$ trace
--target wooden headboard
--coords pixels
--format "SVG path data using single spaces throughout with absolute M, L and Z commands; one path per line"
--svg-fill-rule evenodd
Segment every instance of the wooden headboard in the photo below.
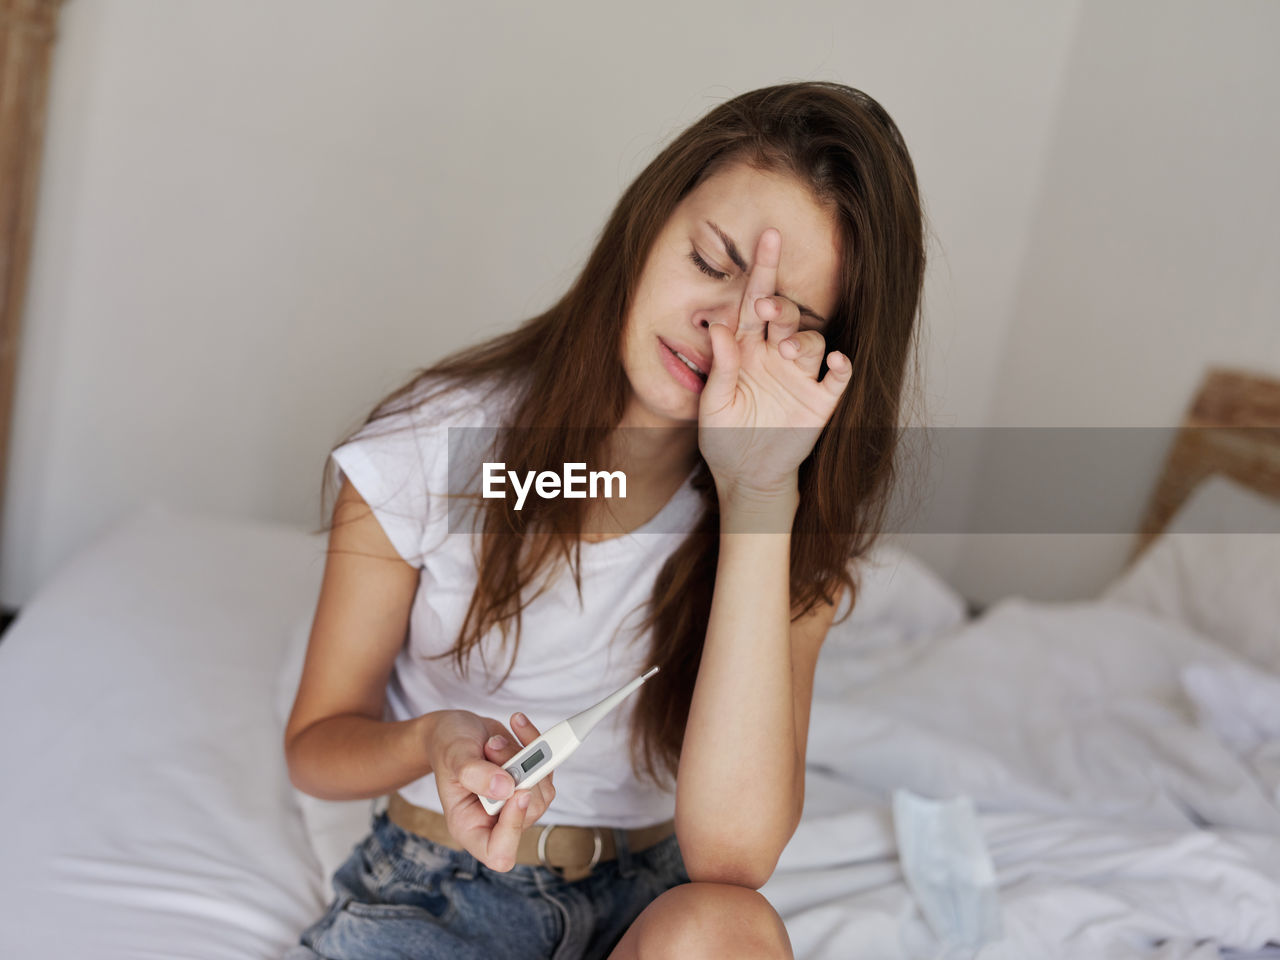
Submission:
M 22 310 L 33 228 L 50 60 L 58 13 L 62 0 L 0 0 L 0 517 L 3 505 Z
M 1263 495 L 1280 500 L 1280 379 L 1266 375 L 1212 367 L 1206 374 L 1180 426 L 1148 504 L 1130 561 L 1135 558 L 1164 528 L 1198 483 L 1210 474 L 1217 472 Z

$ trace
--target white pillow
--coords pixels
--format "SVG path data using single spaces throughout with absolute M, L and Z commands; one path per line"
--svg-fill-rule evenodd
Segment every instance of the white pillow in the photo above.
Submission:
M 1272 740 L 1280 741 L 1280 676 L 1255 669 L 1242 662 L 1215 664 L 1196 662 L 1182 668 L 1182 686 L 1195 707 L 1202 724 L 1212 730 L 1225 745 L 1238 755 L 1246 755 Z
M 924 562 L 912 553 L 886 540 L 880 540 L 855 567 L 860 587 L 855 608 L 848 621 L 860 625 L 875 623 L 893 624 L 908 640 L 922 635 L 933 637 L 967 621 L 967 607 L 963 597 Z M 837 612 L 837 619 L 847 611 L 849 598 L 847 592 Z
M 330 801 L 320 799 L 293 788 L 293 793 L 299 807 L 309 839 L 326 878 L 331 877 L 348 857 L 353 847 L 369 832 L 371 814 L 376 800 Z M 287 724 L 299 684 L 315 612 L 311 612 L 293 628 L 277 675 L 275 693 L 275 707 L 282 731 Z
M 1268 670 L 1280 673 L 1280 503 L 1266 498 L 1221 475 L 1215 473 L 1199 485 L 1162 535 L 1102 593 L 1101 599 L 1129 604 L 1181 623 Z
M 855 567 L 860 590 L 852 613 L 841 621 L 848 608 L 848 594 L 843 599 L 823 647 L 815 677 L 814 697 L 840 699 L 850 697 L 857 688 L 869 684 L 918 656 L 925 647 L 964 624 L 968 618 L 964 599 L 917 556 L 887 541 L 880 541 Z

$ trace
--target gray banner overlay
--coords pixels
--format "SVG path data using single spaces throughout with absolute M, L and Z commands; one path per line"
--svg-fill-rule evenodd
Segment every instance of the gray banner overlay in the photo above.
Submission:
M 898 533 L 1035 534 L 1058 533 L 1132 534 L 1138 532 L 1172 451 L 1198 450 L 1191 467 L 1177 473 L 1190 479 L 1217 467 L 1230 479 L 1233 463 L 1251 462 L 1255 473 L 1269 473 L 1280 487 L 1280 430 L 1279 426 L 1239 428 L 1056 427 L 1052 428 L 910 428 L 862 432 L 849 442 L 895 448 L 896 478 L 880 531 Z M 488 507 L 496 500 L 481 498 L 486 474 L 520 528 L 522 519 L 515 510 L 523 485 L 525 510 L 537 499 L 563 498 L 567 478 L 570 490 L 591 494 L 590 474 L 619 471 L 618 462 L 583 463 L 566 469 L 566 463 L 507 464 L 502 453 L 510 439 L 507 428 L 449 428 L 449 530 L 455 533 L 473 528 L 475 506 Z M 1184 514 L 1179 530 L 1190 533 L 1280 534 L 1280 502 L 1248 490 L 1227 505 L 1215 504 Z M 550 429 L 519 438 L 531 449 L 558 449 Z M 716 442 L 747 444 L 753 432 L 721 430 Z M 621 489 L 614 476 L 610 502 L 602 475 L 594 490 L 598 499 L 615 504 Z M 642 450 L 658 440 L 632 428 L 625 441 Z M 639 478 L 627 477 L 627 498 L 645 497 Z M 665 528 L 660 515 L 643 533 L 686 532 Z M 1194 485 L 1172 494 L 1180 500 L 1195 492 Z M 760 532 L 786 532 L 767 528 L 770 521 L 761 521 Z M 1215 449 L 1230 454 L 1214 460 Z M 556 474 L 538 482 L 538 473 Z

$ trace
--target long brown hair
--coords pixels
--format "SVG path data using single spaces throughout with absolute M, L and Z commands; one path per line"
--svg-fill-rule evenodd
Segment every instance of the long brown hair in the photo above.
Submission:
M 379 402 L 363 426 L 421 403 L 423 385 L 434 385 L 429 397 L 481 379 L 518 386 L 499 457 L 512 469 L 545 469 L 547 464 L 596 463 L 625 410 L 630 388 L 620 357 L 625 321 L 651 246 L 679 202 L 703 180 L 736 161 L 795 177 L 834 218 L 840 239 L 839 298 L 823 332 L 829 351 L 838 349 L 852 361 L 852 380 L 799 473 L 800 500 L 792 531 L 790 583 L 793 618 L 834 600 L 843 586 L 857 600 L 850 562 L 868 551 L 878 535 L 895 479 L 900 409 L 925 269 L 924 219 L 913 164 L 895 123 L 875 100 L 858 90 L 831 82 L 798 82 L 754 90 L 720 104 L 677 136 L 638 176 L 619 199 L 577 280 L 552 308 L 507 332 L 417 371 L 409 382 Z M 652 631 L 651 661 L 664 669 L 637 693 L 632 730 L 633 766 L 656 782 L 675 775 L 709 615 L 718 551 L 719 507 L 706 463 L 699 456 L 694 482 L 705 504 L 701 518 L 660 569 L 641 628 Z M 586 500 L 531 498 L 519 513 L 497 499 L 484 502 L 481 535 L 476 539 L 477 585 L 451 656 L 462 670 L 472 649 L 495 630 L 514 661 L 523 610 L 536 594 L 534 580 L 564 561 L 579 587 L 579 550 Z M 326 470 L 321 501 L 325 519 L 332 490 Z

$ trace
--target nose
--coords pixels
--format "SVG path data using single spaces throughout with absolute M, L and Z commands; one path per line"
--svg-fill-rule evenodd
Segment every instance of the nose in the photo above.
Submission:
M 730 296 L 708 303 L 694 311 L 692 318 L 693 325 L 700 331 L 708 330 L 712 322 L 720 321 L 727 325 L 732 332 L 736 333 L 738 323 L 741 298 L 741 290 L 736 296 Z

